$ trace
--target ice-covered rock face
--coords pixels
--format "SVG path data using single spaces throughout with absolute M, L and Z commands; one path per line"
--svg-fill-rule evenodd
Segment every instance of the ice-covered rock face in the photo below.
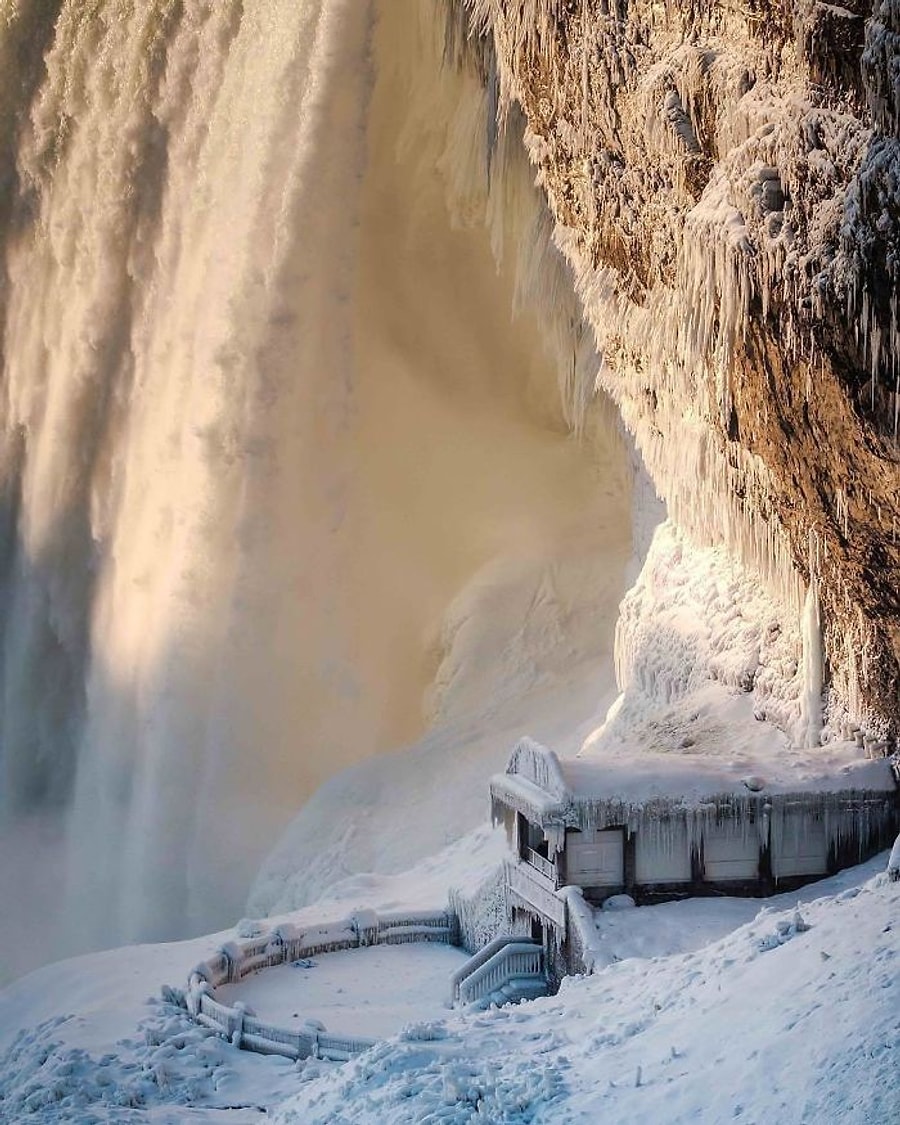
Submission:
M 610 3 L 605 0 L 452 0 L 451 40 L 477 61 L 503 113 L 516 104 L 528 118 L 527 144 L 544 185 L 604 360 L 601 381 L 618 404 L 674 517 L 700 542 L 725 543 L 800 601 L 800 586 L 814 585 L 820 598 L 831 709 L 874 728 L 898 727 L 900 641 L 900 476 L 897 441 L 899 352 L 897 308 L 900 75 L 896 66 L 900 12 L 895 0 L 842 7 L 786 0 L 745 5 Z

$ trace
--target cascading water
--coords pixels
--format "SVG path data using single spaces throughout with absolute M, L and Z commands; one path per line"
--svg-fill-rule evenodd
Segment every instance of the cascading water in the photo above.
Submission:
M 366 5 L 181 4 L 63 4 L 53 30 L 43 78 L 20 131 L 16 204 L 6 249 L 5 444 L 19 452 L 6 486 L 15 499 L 16 535 L 8 540 L 2 729 L 5 803 L 12 812 L 46 796 L 71 802 L 69 861 L 82 920 L 112 896 L 103 937 L 177 931 L 246 879 L 247 856 L 204 854 L 221 846 L 223 821 L 243 840 L 279 811 L 272 771 L 302 787 L 307 764 L 290 760 L 290 737 L 303 728 L 315 740 L 319 717 L 303 687 L 303 656 L 320 647 L 338 679 L 349 628 L 346 609 L 327 595 L 297 598 L 312 564 L 338 571 L 346 567 L 347 544 L 326 530 L 338 525 L 346 500 L 339 458 L 320 455 L 344 441 L 349 405 L 353 223 L 365 149 L 340 140 L 363 129 L 371 14 Z M 318 379 L 294 378 L 296 371 L 322 372 Z M 289 637 L 308 638 L 299 655 Z M 339 721 L 328 732 L 342 742 Z
M 355 0 L 101 0 L 93 2 L 3 4 L 0 152 L 8 198 L 3 253 L 2 667 L 0 838 L 5 854 L 4 901 L 24 879 L 35 901 L 19 900 L 14 969 L 54 953 L 135 938 L 170 937 L 234 920 L 261 855 L 314 785 L 344 765 L 409 740 L 423 730 L 422 699 L 436 668 L 426 652 L 447 607 L 473 574 L 504 552 L 525 559 L 579 535 L 579 553 L 602 532 L 612 545 L 608 596 L 615 605 L 630 544 L 623 454 L 610 437 L 608 463 L 568 440 L 556 395 L 556 375 L 533 324 L 509 321 L 513 282 L 497 276 L 485 233 L 451 230 L 434 153 L 420 136 L 396 154 L 414 104 L 408 70 L 425 49 L 416 36 L 417 4 Z M 45 949 L 33 934 L 63 880 L 69 913 Z M 485 138 L 462 135 L 455 143 L 477 163 Z M 434 85 L 440 58 L 427 55 L 416 63 Z

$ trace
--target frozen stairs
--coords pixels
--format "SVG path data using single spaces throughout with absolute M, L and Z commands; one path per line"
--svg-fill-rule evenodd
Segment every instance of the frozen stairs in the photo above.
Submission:
M 531 1000 L 548 994 L 548 984 L 545 974 L 536 974 L 513 977 L 495 991 L 475 1002 L 473 1006 L 480 1008 L 487 1008 L 492 1005 L 501 1006 L 512 1003 L 518 1003 L 525 1000 Z
M 469 1005 L 482 1008 L 520 1002 L 548 994 L 548 983 L 544 967 L 544 956 L 541 944 L 530 938 L 511 936 L 497 937 L 466 962 L 451 978 L 451 997 L 453 1005 Z

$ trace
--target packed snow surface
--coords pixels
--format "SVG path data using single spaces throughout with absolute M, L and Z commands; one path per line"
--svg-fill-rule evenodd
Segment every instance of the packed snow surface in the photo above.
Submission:
M 296 1028 L 307 1019 L 320 1020 L 330 1032 L 380 1038 L 394 1035 L 411 1022 L 447 1017 L 449 977 L 468 957 L 461 949 L 437 943 L 415 943 L 400 945 L 386 945 L 323 954 L 252 975 L 239 984 L 217 988 L 216 999 L 230 1006 L 242 1000 L 261 1018 L 280 1027 Z
M 832 793 L 848 790 L 870 790 L 893 794 L 896 788 L 889 759 L 865 760 L 854 743 L 836 743 L 812 752 L 787 750 L 780 746 L 771 747 L 768 752 L 737 747 L 723 747 L 720 756 L 695 754 L 688 751 L 641 755 L 631 760 L 596 756 L 560 762 L 563 775 L 572 792 L 583 797 L 620 797 L 636 800 L 657 796 L 697 798 L 729 791 L 777 793 L 798 791 Z
M 375 1125 L 430 1122 L 573 1122 L 662 1123 L 722 1121 L 894 1125 L 900 1100 L 895 1044 L 900 1030 L 900 911 L 900 884 L 887 879 L 887 854 L 795 894 L 765 900 L 715 898 L 595 913 L 599 970 L 590 978 L 569 978 L 558 995 L 516 1007 L 475 1013 L 441 1011 L 416 1020 L 350 1064 L 295 1064 L 239 1051 L 192 1024 L 181 1010 L 155 999 L 163 982 L 179 983 L 191 967 L 232 933 L 182 943 L 121 949 L 47 967 L 0 992 L 0 1122 L 79 1122 L 246 1122 L 266 1119 L 299 1125 Z M 353 953 L 335 958 L 333 984 L 362 1002 L 385 988 L 383 961 L 360 959 L 351 965 Z M 412 972 L 391 974 L 396 991 L 428 1011 L 436 979 L 423 972 L 418 997 Z M 368 905 L 382 909 L 398 900 L 389 880 L 371 878 Z M 334 918 L 360 904 L 357 885 L 342 899 L 336 887 Z M 435 858 L 430 875 L 405 879 L 408 895 L 434 881 Z M 325 919 L 322 905 L 291 916 L 295 922 Z M 278 972 L 306 988 L 303 971 L 286 967 Z M 246 987 L 268 989 L 264 973 Z M 469 848 L 476 854 L 486 841 L 475 838 Z

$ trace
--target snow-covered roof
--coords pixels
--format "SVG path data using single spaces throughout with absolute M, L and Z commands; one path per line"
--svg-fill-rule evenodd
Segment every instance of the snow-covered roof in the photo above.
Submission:
M 561 759 L 551 750 L 526 737 L 515 746 L 505 773 L 491 778 L 492 799 L 513 807 L 538 823 L 557 822 L 576 824 L 599 819 L 590 813 L 604 805 L 628 821 L 633 813 L 650 807 L 698 809 L 711 803 L 734 805 L 768 800 L 778 805 L 801 799 L 809 805 L 832 805 L 837 801 L 896 797 L 897 785 L 889 759 L 866 760 L 852 743 L 843 743 L 814 751 L 780 752 L 769 757 L 740 755 L 733 758 L 685 753 L 642 754 L 620 758 L 607 754 Z

